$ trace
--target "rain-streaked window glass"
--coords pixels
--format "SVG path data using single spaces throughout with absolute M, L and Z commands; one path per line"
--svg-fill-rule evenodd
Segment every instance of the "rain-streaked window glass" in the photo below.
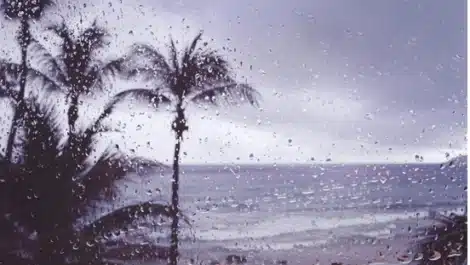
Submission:
M 0 264 L 11 265 L 187 264 L 196 265 L 268 264 L 279 265 L 402 264 L 467 265 L 467 101 L 466 0 L 361 0 L 238 1 L 64 0 L 0 0 Z

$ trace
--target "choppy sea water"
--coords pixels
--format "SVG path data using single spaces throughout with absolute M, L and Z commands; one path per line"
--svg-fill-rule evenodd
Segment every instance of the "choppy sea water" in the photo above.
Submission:
M 436 165 L 417 164 L 413 165 L 332 165 L 325 166 L 313 165 L 275 165 L 185 166 L 181 178 L 181 207 L 192 222 L 192 228 L 183 231 L 183 249 L 197 250 L 205 252 L 240 253 L 258 253 L 277 251 L 292 251 L 303 248 L 326 248 L 340 245 L 373 244 L 379 240 L 411 239 L 412 232 L 418 227 L 429 224 L 428 216 L 429 210 L 462 212 L 467 202 L 466 192 L 467 174 L 466 167 L 443 167 Z M 169 173 L 160 176 L 153 176 L 151 181 L 145 184 L 145 189 L 160 189 L 160 200 L 167 200 L 169 192 Z M 161 238 L 161 233 L 155 234 Z

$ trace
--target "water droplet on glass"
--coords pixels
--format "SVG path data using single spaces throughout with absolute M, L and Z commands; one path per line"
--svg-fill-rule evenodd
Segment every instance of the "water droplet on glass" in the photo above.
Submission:
M 414 259 L 415 261 L 419 261 L 423 259 L 424 256 L 423 253 L 419 252 L 421 253 L 417 253 Z
M 374 115 L 372 113 L 369 113 L 365 114 L 364 118 L 367 120 L 373 120 L 374 119 Z
M 440 259 L 441 257 L 441 253 L 437 251 L 434 250 L 432 255 L 429 258 L 430 261 L 435 261 Z

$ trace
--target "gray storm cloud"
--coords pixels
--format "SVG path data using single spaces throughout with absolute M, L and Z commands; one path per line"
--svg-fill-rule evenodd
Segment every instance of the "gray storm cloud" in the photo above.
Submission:
M 263 94 L 262 111 L 244 107 L 230 110 L 194 109 L 190 122 L 191 130 L 184 146 L 187 156 L 182 160 L 189 163 L 246 162 L 307 162 L 313 157 L 320 161 L 329 158 L 339 162 L 391 161 L 395 162 L 412 161 L 415 154 L 422 154 L 426 161 L 443 161 L 445 152 L 466 152 L 467 101 L 466 80 L 466 2 L 461 0 L 443 2 L 438 0 L 408 1 L 361 1 L 361 5 L 351 1 L 160 1 L 141 0 L 103 3 L 87 1 L 60 3 L 48 19 L 35 27 L 38 35 L 45 24 L 60 20 L 59 11 L 71 23 L 83 27 L 96 17 L 102 23 L 108 26 L 113 36 L 108 56 L 121 55 L 132 42 L 150 42 L 163 49 L 170 33 L 184 45 L 198 30 L 203 29 L 209 44 L 220 49 L 232 59 L 238 78 L 252 83 Z M 125 126 L 129 134 L 123 141 L 143 153 L 161 160 L 167 159 L 172 152 L 171 133 L 168 126 L 170 119 L 167 114 L 151 114 L 146 109 L 130 103 L 131 110 L 145 115 L 130 116 L 123 108 L 112 119 L 116 126 Z M 0 54 L 18 56 L 13 40 L 16 24 L 2 22 L 2 35 L 5 46 Z M 130 85 L 118 82 L 112 86 L 115 90 Z M 47 43 L 54 44 L 54 39 L 45 34 Z M 95 98 L 87 102 L 103 102 Z M 96 113 L 92 106 L 87 113 Z M 75 4 L 76 10 L 67 6 Z

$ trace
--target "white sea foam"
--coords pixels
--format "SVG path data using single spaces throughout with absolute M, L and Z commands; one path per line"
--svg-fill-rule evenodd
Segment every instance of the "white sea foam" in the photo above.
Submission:
M 392 237 L 392 233 L 391 229 L 387 228 L 385 228 L 383 229 L 373 230 L 365 232 L 362 233 L 362 235 L 370 237 L 379 238 L 390 238 L 391 235 Z
M 205 229 L 201 231 L 196 231 L 196 238 L 203 240 L 215 240 L 219 241 L 243 239 L 258 239 L 288 234 L 291 234 L 314 230 L 330 230 L 335 228 L 361 226 L 394 222 L 398 220 L 415 220 L 419 217 L 422 218 L 429 214 L 425 211 L 418 212 L 398 213 L 362 214 L 351 217 L 319 217 L 313 214 L 311 215 L 271 216 L 263 221 L 247 225 L 234 225 L 220 229 Z
M 327 243 L 329 241 L 321 238 L 317 240 L 301 240 L 281 242 L 257 242 L 259 241 L 251 242 L 247 242 L 242 244 L 236 243 L 228 243 L 224 246 L 231 249 L 246 250 L 283 250 L 297 248 L 305 248 L 321 246 Z

